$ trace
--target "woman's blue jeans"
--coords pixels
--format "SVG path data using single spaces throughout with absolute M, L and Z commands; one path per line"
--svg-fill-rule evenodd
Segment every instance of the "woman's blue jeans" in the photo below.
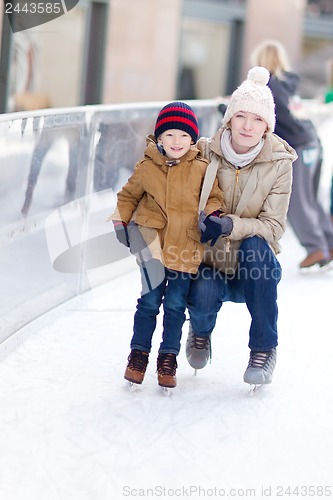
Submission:
M 210 335 L 215 326 L 218 312 L 224 302 L 229 301 L 246 304 L 251 316 L 251 324 L 249 334 L 249 346 L 252 351 L 266 351 L 278 345 L 277 319 L 278 315 L 277 298 L 277 285 L 281 278 L 281 267 L 269 245 L 259 237 L 255 236 L 242 241 L 239 251 L 239 265 L 234 275 L 227 275 L 209 266 L 202 264 L 199 269 L 196 279 L 192 280 L 187 304 L 193 331 L 197 336 L 206 336 Z
M 159 348 L 159 353 L 172 353 L 178 355 L 180 348 L 182 329 L 185 319 L 185 312 L 191 279 L 196 275 L 172 270 L 165 268 L 165 278 L 158 286 L 141 296 L 137 302 L 137 309 L 134 318 L 134 331 L 130 347 L 133 349 L 138 349 L 146 352 L 150 352 L 152 344 L 152 339 L 156 326 L 157 317 L 162 301 L 164 311 L 162 341 Z M 142 274 L 142 282 L 145 278 Z M 141 272 L 143 272 L 142 268 L 140 267 Z

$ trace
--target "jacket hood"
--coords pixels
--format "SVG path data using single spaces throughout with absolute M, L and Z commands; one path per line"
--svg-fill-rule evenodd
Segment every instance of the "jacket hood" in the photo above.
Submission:
M 274 160 L 289 159 L 294 162 L 297 158 L 297 154 L 295 150 L 286 141 L 276 134 L 272 133 L 273 134 L 268 134 L 265 140 L 264 146 L 262 150 L 257 157 L 257 161 L 262 161 L 266 161 L 270 159 Z M 264 158 L 261 160 L 261 154 Z
M 268 133 L 265 138 L 263 148 L 255 159 L 256 164 L 257 163 L 287 159 L 294 161 L 298 158 L 295 150 L 285 141 L 274 133 Z M 211 142 L 211 150 L 219 156 L 223 156 L 221 148 L 221 136 L 225 128 L 223 127 L 217 131 Z
M 168 162 L 172 161 L 162 154 L 160 152 L 157 147 L 157 143 L 155 137 L 152 135 L 148 135 L 146 138 L 146 147 L 144 151 L 144 156 L 153 160 L 155 164 L 162 165 Z M 195 146 L 191 146 L 190 150 L 178 160 L 182 161 L 192 161 L 200 155 L 200 151 Z

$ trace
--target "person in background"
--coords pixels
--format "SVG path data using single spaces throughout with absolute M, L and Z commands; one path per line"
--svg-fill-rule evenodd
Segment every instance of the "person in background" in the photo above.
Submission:
M 330 197 L 330 214 L 332 223 L 333 225 L 333 172 L 332 175 L 331 180 Z
M 333 102 L 333 59 L 332 59 L 328 61 L 327 66 L 327 77 L 328 85 L 324 98 L 325 103 L 328 103 Z
M 132 383 L 141 384 L 144 378 L 152 343 L 152 338 L 156 325 L 156 318 L 163 300 L 164 315 L 162 341 L 159 348 L 157 363 L 158 384 L 163 387 L 171 388 L 176 386 L 177 356 L 180 350 L 182 327 L 185 320 L 186 301 L 191 281 L 195 276 L 203 255 L 203 245 L 200 241 L 201 236 L 198 219 L 199 203 L 202 186 L 208 163 L 200 154 L 199 150 L 191 145 L 196 143 L 198 136 L 198 120 L 191 107 L 178 101 L 165 105 L 158 115 L 153 136 L 148 136 L 143 159 L 136 164 L 134 172 L 117 196 L 117 207 L 112 217 L 116 234 L 119 241 L 130 248 L 131 252 L 138 255 L 143 287 L 145 291 L 138 300 L 134 321 L 134 331 L 131 341 L 131 349 L 124 377 Z M 206 217 L 201 217 L 200 224 L 204 226 L 211 237 L 227 236 L 232 228 L 232 220 L 223 214 L 223 198 L 216 179 L 211 188 L 205 209 Z M 152 281 L 151 264 L 156 258 L 156 248 L 153 254 L 155 258 L 150 260 L 148 243 L 156 240 L 155 235 L 159 241 L 164 274 L 160 282 Z M 135 221 L 131 220 L 135 212 Z
M 292 163 L 297 157 L 296 153 L 285 141 L 274 134 L 275 116 L 273 96 L 268 86 L 269 72 L 263 66 L 250 69 L 247 78 L 233 93 L 224 115 L 222 126 L 212 139 L 201 138 L 196 145 L 211 162 L 216 162 L 218 183 L 222 191 L 228 215 L 233 221 L 233 228 L 228 238 L 218 238 L 213 246 L 206 245 L 203 262 L 199 268 L 198 276 L 191 282 L 187 305 L 190 317 L 190 326 L 186 347 L 187 360 L 194 369 L 202 369 L 210 358 L 211 335 L 216 323 L 217 315 L 224 302 L 246 303 L 251 316 L 249 335 L 250 358 L 242 380 L 249 384 L 267 384 L 271 382 L 276 362 L 276 348 L 278 344 L 277 320 L 278 316 L 277 287 L 281 277 L 281 267 L 275 255 L 280 251 L 279 241 L 284 232 L 292 182 Z
M 333 102 L 333 59 L 331 59 L 330 61 L 329 59 L 327 66 L 328 86 L 327 90 L 324 96 L 324 101 L 328 104 Z M 330 213 L 332 222 L 333 224 L 333 172 L 332 175 L 331 181 L 330 200 Z
M 285 50 L 282 44 L 274 40 L 267 40 L 260 44 L 252 53 L 251 62 L 267 68 L 270 73 L 269 85 L 275 101 L 276 119 L 275 133 L 285 140 L 296 150 L 298 157 L 293 166 L 293 186 L 288 213 L 288 219 L 300 243 L 307 250 L 307 255 L 299 265 L 301 269 L 308 268 L 316 265 L 325 266 L 333 259 L 333 226 L 330 218 L 317 198 L 318 182 L 322 160 L 322 148 L 314 126 L 310 120 L 298 115 L 297 89 L 299 78 L 295 73 L 290 70 L 290 64 Z

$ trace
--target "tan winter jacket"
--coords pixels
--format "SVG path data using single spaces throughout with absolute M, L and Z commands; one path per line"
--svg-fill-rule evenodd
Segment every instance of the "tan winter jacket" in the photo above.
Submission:
M 117 195 L 118 200 L 116 210 L 109 219 L 122 221 L 128 224 L 134 213 L 135 221 L 140 227 L 142 233 L 148 244 L 154 239 L 155 231 L 150 230 L 157 230 L 162 254 L 161 259 L 166 267 L 170 269 L 190 273 L 196 273 L 204 252 L 204 245 L 200 243 L 200 233 L 198 227 L 198 208 L 201 189 L 208 163 L 206 159 L 202 158 L 197 148 L 193 146 L 189 152 L 179 160 L 169 160 L 158 151 L 154 137 L 149 135 L 143 159 L 136 164 L 133 173 L 126 184 Z M 223 210 L 223 198 L 216 179 L 205 207 L 205 212 L 209 214 L 216 210 Z
M 203 154 L 207 156 L 209 151 L 210 160 L 217 157 L 218 163 L 217 177 L 219 185 L 222 191 L 227 214 L 232 218 L 234 226 L 231 235 L 227 238 L 219 238 L 216 244 L 212 247 L 205 245 L 204 263 L 205 262 L 228 274 L 233 274 L 237 266 L 237 251 L 243 239 L 257 235 L 266 240 L 276 254 L 280 251 L 279 241 L 285 230 L 286 218 L 292 186 L 292 163 L 297 157 L 296 153 L 290 145 L 275 134 L 267 134 L 262 150 L 256 158 L 247 166 L 237 169 L 223 157 L 220 141 L 223 128 L 221 128 L 212 140 L 205 138 L 199 139 L 197 146 Z M 206 148 L 209 141 L 210 147 Z

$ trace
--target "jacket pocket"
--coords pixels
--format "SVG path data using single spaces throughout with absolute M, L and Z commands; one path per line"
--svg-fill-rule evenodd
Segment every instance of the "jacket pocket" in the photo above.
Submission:
M 200 233 L 199 229 L 196 227 L 191 227 L 193 228 L 188 228 L 186 231 L 187 237 L 188 237 L 193 240 L 199 243 L 200 243 L 201 234 Z
M 137 214 L 135 220 L 137 224 L 142 226 L 149 227 L 157 229 L 162 229 L 165 227 L 166 223 L 165 219 L 161 216 L 160 218 L 158 215 L 152 214 Z
M 198 267 L 202 260 L 203 254 L 203 245 L 200 241 L 200 233 L 197 227 L 193 227 L 191 228 L 187 228 L 186 233 L 186 241 L 182 253 L 181 258 L 182 262 L 189 264 L 193 264 L 194 266 Z

